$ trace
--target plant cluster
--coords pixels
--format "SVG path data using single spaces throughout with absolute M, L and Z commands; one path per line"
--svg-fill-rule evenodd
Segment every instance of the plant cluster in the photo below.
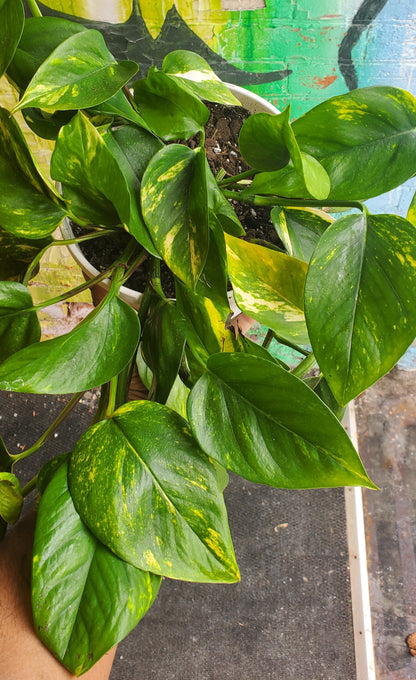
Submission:
M 251 170 L 234 177 L 212 175 L 204 149 L 204 126 L 210 114 L 204 101 L 235 105 L 237 100 L 200 56 L 181 50 L 168 54 L 160 71 L 153 66 L 145 78 L 135 79 L 139 64 L 114 59 L 100 33 L 68 20 L 41 16 L 32 1 L 33 16 L 26 20 L 21 0 L 0 2 L 1 45 L 0 68 L 20 94 L 13 112 L 0 107 L 0 389 L 18 392 L 73 395 L 59 418 L 29 450 L 12 456 L 2 442 L 0 450 L 0 512 L 4 523 L 17 521 L 24 496 L 37 486 L 40 496 L 33 556 L 32 599 L 35 628 L 44 643 L 70 671 L 80 676 L 134 627 L 156 598 L 162 577 L 202 582 L 236 582 L 239 578 L 223 496 L 228 470 L 254 482 L 283 489 L 360 485 L 375 488 L 339 420 L 344 406 L 391 369 L 416 335 L 416 255 L 415 204 L 405 219 L 396 215 L 371 215 L 362 201 L 400 185 L 415 173 L 416 101 L 410 93 L 389 86 L 360 89 L 325 101 L 291 123 L 289 107 L 279 115 L 253 113 L 242 126 L 238 145 Z M 106 271 L 79 288 L 35 306 L 29 285 L 46 250 L 64 242 L 53 235 L 65 216 L 88 231 L 64 244 L 125 232 L 131 236 L 126 249 Z M 12 465 L 36 452 L 86 390 L 101 387 L 98 411 L 72 452 L 50 461 L 23 490 Z M 102 302 L 70 333 L 40 342 L 39 309 L 66 299 L 108 277 L 112 282 Z M 271 207 L 271 218 L 282 246 L 248 242 L 230 200 Z M 229 280 L 239 309 L 269 329 L 263 345 L 256 344 L 229 327 Z M 54 140 L 49 179 L 41 172 L 14 115 L 18 110 L 38 137 Z M 119 297 L 120 287 L 145 258 L 151 259 L 150 276 L 137 313 Z M 127 402 L 128 385 L 135 363 L 149 388 L 149 400 Z M 295 348 L 302 360 L 293 369 L 270 353 L 271 341 Z M 176 300 L 167 299 L 160 283 L 160 263 L 165 262 L 175 279 Z M 196 134 L 200 140 L 194 150 L 182 143 Z

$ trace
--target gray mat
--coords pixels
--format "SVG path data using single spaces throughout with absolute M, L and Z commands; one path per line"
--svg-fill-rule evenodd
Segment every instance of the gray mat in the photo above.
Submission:
M 118 647 L 110 680 L 293 680 L 352 680 L 356 679 L 343 490 L 284 491 L 251 484 L 233 476 L 225 493 L 234 545 L 241 573 L 241 583 L 232 585 L 202 585 L 165 580 L 155 604 L 137 627 Z M 62 408 L 66 398 L 16 395 L 0 393 L 0 432 L 9 446 L 29 446 L 53 419 L 53 414 Z M 91 403 L 87 402 L 77 408 L 57 437 L 48 443 L 46 452 L 35 455 L 44 459 L 69 449 L 91 417 Z M 18 424 L 18 436 L 11 436 Z

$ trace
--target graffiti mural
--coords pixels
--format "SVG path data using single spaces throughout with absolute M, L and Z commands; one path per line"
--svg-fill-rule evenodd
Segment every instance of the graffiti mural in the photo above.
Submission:
M 321 100 L 359 86 L 388 83 L 416 92 L 416 32 L 415 28 L 416 10 L 413 0 L 272 0 L 262 0 L 263 8 L 230 10 L 222 8 L 247 6 L 243 0 L 48 0 L 43 5 L 43 12 L 75 17 L 90 26 L 99 28 L 105 35 L 110 48 L 120 58 L 130 58 L 141 62 L 143 75 L 151 64 L 159 65 L 166 53 L 179 47 L 193 50 L 204 56 L 223 79 L 249 88 L 264 96 L 281 108 L 291 102 L 293 115 L 297 116 Z

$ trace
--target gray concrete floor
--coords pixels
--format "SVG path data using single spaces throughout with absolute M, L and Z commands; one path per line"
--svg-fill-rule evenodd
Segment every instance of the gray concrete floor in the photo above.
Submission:
M 411 656 L 405 641 L 407 636 L 416 631 L 416 443 L 416 370 L 407 371 L 395 368 L 392 372 L 371 388 L 356 401 L 359 446 L 360 454 L 371 477 L 380 488 L 377 492 L 363 491 L 364 502 L 370 594 L 377 680 L 412 680 L 416 678 L 416 657 Z

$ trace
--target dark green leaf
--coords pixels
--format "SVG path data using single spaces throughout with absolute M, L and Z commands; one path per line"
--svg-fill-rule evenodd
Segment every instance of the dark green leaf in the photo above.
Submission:
M 35 166 L 26 143 L 19 127 L 7 110 L 0 107 L 0 226 L 7 231 L 19 236 L 31 239 L 40 239 L 52 233 L 59 224 L 65 215 L 64 211 L 53 199 L 53 195 L 42 179 Z
M 19 283 L 10 281 L 0 281 L 0 362 L 2 362 L 17 351 L 40 340 L 41 331 L 39 322 L 35 311 L 29 311 L 33 306 L 33 302 L 30 294 L 27 288 Z M 17 315 L 9 315 L 19 311 Z
M 73 213 L 98 224 L 109 226 L 123 225 L 146 249 L 156 255 L 156 252 L 145 226 L 137 203 L 134 182 L 129 175 L 125 177 L 123 170 L 99 133 L 85 115 L 79 112 L 60 132 L 51 161 L 51 176 L 62 184 L 62 194 L 69 202 Z
M 338 402 L 344 405 L 390 370 L 412 342 L 416 334 L 416 228 L 401 217 L 390 215 L 349 215 L 336 221 L 322 236 L 314 253 L 307 276 L 305 290 L 305 310 L 312 346 L 317 360 Z
M 187 139 L 202 129 L 209 117 L 209 110 L 198 98 L 186 89 L 179 82 L 153 67 L 149 71 L 146 79 L 135 82 L 133 86 L 134 90 L 134 95 L 140 114 L 149 126 L 157 135 L 166 140 Z
M 185 327 L 184 320 L 175 303 L 159 297 L 151 306 L 149 315 L 146 321 L 142 336 L 142 350 L 145 361 L 153 373 L 153 379 L 148 399 L 162 403 L 166 402 L 179 370 L 181 363 L 185 341 Z
M 296 171 L 292 161 L 280 170 L 276 171 L 259 173 L 255 176 L 250 186 L 249 194 L 263 195 L 274 194 L 278 196 L 292 198 L 310 198 L 301 176 Z
M 139 570 L 117 557 L 98 541 L 83 524 L 75 509 L 67 484 L 67 462 L 60 466 L 48 485 L 41 499 L 36 526 L 32 565 L 32 606 L 36 632 L 43 642 L 70 672 L 78 676 L 88 670 L 108 651 L 132 630 L 152 605 L 160 585 L 160 578 L 150 573 Z
M 239 138 L 239 145 L 242 156 L 250 166 L 262 171 L 273 171 L 278 170 L 286 165 L 290 159 L 290 153 L 286 143 L 284 130 L 289 124 L 288 112 L 289 108 L 285 112 L 275 115 L 268 113 L 257 113 L 250 116 L 244 123 L 240 131 Z
M 58 111 L 54 113 L 41 110 L 42 109 L 28 107 L 21 111 L 26 123 L 35 134 L 44 139 L 55 140 L 57 137 L 61 128 L 68 123 L 75 114 L 75 111 Z
M 208 101 L 217 102 L 226 105 L 241 105 L 238 100 L 218 77 L 207 62 L 199 55 L 193 52 L 185 50 L 176 50 L 168 54 L 164 59 L 162 67 L 163 71 L 170 76 L 179 80 L 182 85 L 203 99 Z
M 1 31 L 0 54 L 0 78 L 7 68 L 13 57 L 22 33 L 24 25 L 24 10 L 21 0 L 3 0 L 0 4 L 0 21 Z
M 96 30 L 87 30 L 73 35 L 60 44 L 42 64 L 30 82 L 27 89 L 15 110 L 29 106 L 42 108 L 48 110 L 69 110 L 93 107 L 109 99 L 134 76 L 138 68 L 137 63 L 129 61 L 117 62 L 107 48 L 103 36 Z
M 293 123 L 293 130 L 302 151 L 310 154 L 320 161 L 327 171 L 331 181 L 330 199 L 366 199 L 384 193 L 401 184 L 414 174 L 414 160 L 416 152 L 416 100 L 410 93 L 396 88 L 386 87 L 362 88 L 330 99 L 320 104 Z
M 138 567 L 173 578 L 205 582 L 235 582 L 239 577 L 230 536 L 224 502 L 219 488 L 216 469 L 194 440 L 185 421 L 173 411 L 155 402 L 143 401 L 126 403 L 114 413 L 112 418 L 92 426 L 79 441 L 71 460 L 69 479 L 75 505 L 83 520 L 100 540 L 119 556 Z
M 178 144 L 172 144 L 162 149 L 152 158 L 143 176 L 142 189 L 142 208 L 145 221 L 158 251 L 174 274 L 193 290 L 204 266 L 208 251 L 209 239 L 207 186 L 206 175 L 206 160 L 203 148 L 193 150 Z
M 121 371 L 128 363 L 133 355 L 137 345 L 140 331 L 138 317 L 133 309 L 116 297 L 115 292 L 110 292 L 98 307 L 92 312 L 70 333 L 26 347 L 10 357 L 0 367 L 0 389 L 22 392 L 61 394 L 83 391 L 107 382 Z
M 38 474 L 37 481 L 36 485 L 40 495 L 42 496 L 47 487 L 49 483 L 52 479 L 57 471 L 64 463 L 68 462 L 71 454 L 70 452 L 60 454 L 60 455 L 53 459 L 48 461 L 40 470 Z
M 177 298 L 178 306 L 185 318 L 187 342 L 193 354 L 204 364 L 210 355 L 223 351 L 232 352 L 241 350 L 239 339 L 235 337 L 235 331 L 226 327 L 226 323 L 230 312 L 229 308 L 217 303 L 213 300 L 193 292 L 181 284 L 177 284 Z
M 108 132 L 104 137 L 107 144 L 111 144 L 110 148 L 118 160 L 121 166 L 120 156 L 123 155 L 137 178 L 139 187 L 145 170 L 151 159 L 164 145 L 155 135 L 139 127 L 128 125 L 124 125 Z M 112 142 L 108 142 L 111 136 Z M 118 150 L 116 152 L 116 145 Z
M 22 35 L 13 59 L 8 68 L 7 74 L 21 91 L 25 90 L 37 70 L 50 54 L 67 38 L 77 33 L 87 30 L 83 25 L 66 19 L 46 16 L 40 17 L 30 17 L 25 21 Z
M 308 339 L 303 311 L 303 295 L 307 266 L 304 262 L 285 254 L 226 235 L 229 273 L 238 307 L 251 317 L 273 330 L 280 336 L 290 341 L 305 343 Z
M 271 219 L 280 238 L 284 244 L 288 254 L 306 262 L 309 262 L 314 249 L 320 237 L 333 221 L 329 215 L 325 215 L 322 211 L 317 211 L 313 209 L 301 208 L 280 208 L 276 207 L 271 210 Z
M 191 392 L 188 402 L 188 414 L 193 432 L 202 449 L 228 469 L 251 481 L 283 488 L 308 488 L 359 485 L 375 488 L 369 479 L 355 450 L 345 431 L 336 418 L 317 396 L 303 382 L 276 364 L 247 354 L 217 354 L 208 360 L 208 372 L 202 376 Z
M 209 215 L 210 234 L 209 247 L 207 257 L 203 271 L 196 287 L 196 293 L 201 296 L 210 298 L 218 308 L 224 307 L 228 316 L 229 310 L 229 303 L 227 291 L 228 281 L 227 261 L 224 234 L 222 227 L 215 215 L 211 211 Z
M 313 388 L 315 393 L 320 397 L 323 402 L 327 405 L 336 416 L 341 421 L 345 412 L 345 407 L 341 406 L 340 405 L 335 398 L 325 378 L 321 378 L 316 386 Z
M 19 280 L 25 273 L 28 266 L 34 258 L 51 240 L 51 238 L 46 238 L 38 241 L 36 240 L 19 238 L 0 228 L 0 249 L 1 253 L 0 264 L 0 280 Z
M 120 91 L 108 100 L 98 105 L 90 110 L 103 115 L 113 116 L 120 116 L 136 125 L 140 126 L 140 128 L 148 130 L 148 126 L 142 117 L 135 111 L 127 100 L 124 92 Z
M 224 231 L 234 236 L 241 236 L 246 234 L 234 210 L 227 199 L 224 196 L 220 190 L 207 161 L 207 168 L 206 172 L 208 195 L 208 203 L 210 211 L 213 213 L 221 225 Z

